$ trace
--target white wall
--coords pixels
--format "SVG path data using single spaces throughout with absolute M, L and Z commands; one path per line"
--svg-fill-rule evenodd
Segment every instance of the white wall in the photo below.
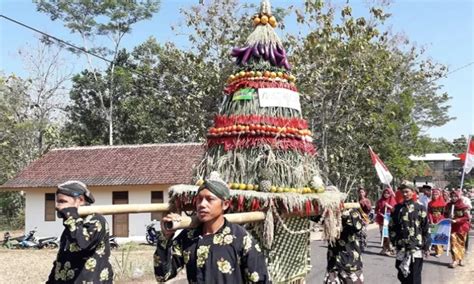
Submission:
M 25 231 L 27 232 L 31 230 L 36 227 L 38 237 L 55 236 L 60 236 L 63 229 L 62 220 L 56 217 L 56 221 L 45 221 L 45 193 L 55 193 L 54 189 L 31 189 L 26 191 L 25 192 Z
M 54 193 L 55 189 L 40 189 L 36 188 L 25 191 L 25 230 L 28 231 L 36 227 L 39 236 L 60 236 L 63 230 L 62 220 L 56 217 L 56 221 L 45 221 L 45 193 Z M 94 205 L 108 205 L 112 204 L 112 191 L 129 191 L 129 204 L 149 204 L 151 201 L 151 191 L 156 191 L 163 190 L 164 202 L 168 203 L 168 185 L 159 185 L 155 186 L 146 186 L 92 187 L 90 189 L 96 200 Z M 145 241 L 146 227 L 151 221 L 151 213 L 141 213 L 139 214 L 129 214 L 129 239 L 118 241 L 127 241 L 131 240 L 138 241 Z M 112 215 L 105 216 L 112 234 Z

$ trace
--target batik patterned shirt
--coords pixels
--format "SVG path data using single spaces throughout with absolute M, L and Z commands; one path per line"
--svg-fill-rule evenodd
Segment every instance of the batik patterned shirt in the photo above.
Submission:
M 82 218 L 78 215 L 77 208 L 72 207 L 63 209 L 60 213 L 67 217 L 63 221 L 65 228 L 61 236 L 59 250 L 47 283 L 112 283 L 113 279 L 113 273 L 111 265 L 109 262 L 110 250 L 108 225 L 104 217 L 100 215 L 94 214 Z
M 154 266 L 156 281 L 161 282 L 166 281 L 174 277 L 181 268 L 185 266 L 189 283 L 269 283 L 268 273 L 264 257 L 258 244 L 245 229 L 238 225 L 232 224 L 225 220 L 224 224 L 215 234 L 203 235 L 201 226 L 195 229 L 185 229 L 174 239 L 166 240 L 160 231 L 157 246 L 154 256 Z
M 333 244 L 329 244 L 327 254 L 328 263 L 327 270 L 328 272 L 335 271 L 344 271 L 349 274 L 362 269 L 361 250 L 359 241 L 357 235 L 357 233 L 361 231 L 363 227 L 363 221 L 360 212 L 356 209 L 352 209 L 346 210 L 342 213 L 342 230 L 339 239 Z
M 415 252 L 421 250 L 427 251 L 429 248 L 431 240 L 427 215 L 427 213 L 424 206 L 411 200 L 396 205 L 389 224 L 389 234 L 391 242 L 395 245 L 397 251 L 410 252 Z

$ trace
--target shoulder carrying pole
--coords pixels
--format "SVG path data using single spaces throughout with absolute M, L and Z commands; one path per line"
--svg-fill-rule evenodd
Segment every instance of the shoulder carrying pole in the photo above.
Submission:
M 155 204 L 131 204 L 109 205 L 100 205 L 80 207 L 78 211 L 81 216 L 92 214 L 100 214 L 104 215 L 119 214 L 138 213 L 161 212 L 170 212 L 170 205 L 166 203 L 157 203 Z M 265 212 L 261 211 L 254 212 L 232 213 L 223 215 L 230 223 L 241 224 L 261 221 L 265 220 Z M 168 222 L 165 226 L 170 229 L 176 229 L 193 228 L 199 226 L 199 220 L 195 217 L 182 216 L 180 222 Z M 344 203 L 344 208 L 347 209 L 360 207 L 359 203 Z M 304 214 L 286 214 L 282 217 L 307 216 Z

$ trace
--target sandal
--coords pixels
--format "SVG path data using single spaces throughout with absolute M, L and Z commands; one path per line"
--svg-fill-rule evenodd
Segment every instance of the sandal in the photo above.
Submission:
M 454 268 L 458 266 L 458 262 L 457 261 L 453 261 L 450 265 L 449 263 L 449 268 Z

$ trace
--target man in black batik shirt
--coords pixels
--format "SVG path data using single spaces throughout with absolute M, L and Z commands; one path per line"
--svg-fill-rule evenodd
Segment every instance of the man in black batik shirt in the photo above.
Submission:
M 56 208 L 58 217 L 63 219 L 63 224 L 65 228 L 61 236 L 60 242 L 60 246 L 56 260 L 54 261 L 53 268 L 46 283 L 112 283 L 113 279 L 113 273 L 112 268 L 109 262 L 110 251 L 108 226 L 106 221 L 103 216 L 96 214 L 80 217 L 78 213 L 79 206 L 93 203 L 94 199 L 86 185 L 78 181 L 69 181 L 58 186 L 56 194 Z
M 327 272 L 324 282 L 326 284 L 337 284 L 342 283 L 346 284 L 353 283 L 363 283 L 364 279 L 362 271 L 361 249 L 358 235 L 363 227 L 363 221 L 360 212 L 356 209 L 352 209 L 348 210 L 344 210 L 341 217 L 342 230 L 339 239 L 328 245 L 327 257 L 328 261 Z
M 414 189 L 408 185 L 402 185 L 402 191 L 404 202 L 396 205 L 391 216 L 391 220 L 389 224 L 389 234 L 391 242 L 395 247 L 397 252 L 396 261 L 396 267 L 398 271 L 397 277 L 401 283 L 408 284 L 422 284 L 422 276 L 423 257 L 429 256 L 429 249 L 431 241 L 427 213 L 423 205 L 418 203 L 413 200 Z
M 162 231 L 159 236 L 157 247 L 154 258 L 155 279 L 160 282 L 166 281 L 176 276 L 179 269 L 186 267 L 188 283 L 269 283 L 269 277 L 264 257 L 259 246 L 247 231 L 241 226 L 229 223 L 223 216 L 224 212 L 229 206 L 229 190 L 226 184 L 219 180 L 206 180 L 198 190 L 196 201 L 197 218 L 201 221 L 201 225 L 195 229 L 185 229 L 173 240 L 174 231 L 167 229 L 163 224 L 167 222 L 179 220 L 180 216 L 176 214 L 169 214 L 162 219 Z

